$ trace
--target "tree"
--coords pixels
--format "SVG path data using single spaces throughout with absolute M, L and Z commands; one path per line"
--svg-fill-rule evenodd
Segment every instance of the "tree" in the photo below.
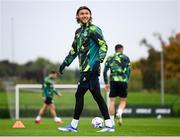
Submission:
M 180 33 L 179 33 L 174 36 L 171 36 L 169 39 L 169 44 L 167 44 L 164 51 L 165 59 L 165 79 L 165 88 L 166 92 L 169 92 L 180 93 L 180 81 L 180 55 L 179 57 L 180 49 Z
M 160 58 L 160 52 L 155 50 L 153 46 L 152 45 L 148 43 L 146 39 L 142 39 L 140 43 L 140 45 L 143 45 L 147 47 L 148 49 L 148 55 L 147 59 L 140 59 L 141 67 L 142 76 L 143 84 L 143 88 L 146 89 L 157 89 L 159 87 L 160 83 L 160 60 L 159 62 Z
M 38 58 L 34 61 L 29 61 L 26 63 L 21 65 L 16 63 L 12 63 L 7 60 L 1 61 L 0 62 L 0 80 L 2 79 L 4 80 L 8 78 L 11 78 L 11 80 L 14 80 L 15 83 L 42 83 L 45 76 L 47 76 L 50 71 L 53 70 L 58 71 L 59 64 L 57 63 L 53 63 L 50 61 L 46 59 L 42 58 Z M 77 83 L 77 78 L 79 75 L 79 71 L 75 70 L 70 70 L 68 69 L 64 71 L 64 73 L 62 77 L 60 75 L 59 80 L 60 78 L 60 83 Z M 13 77 L 14 79 L 12 79 Z
M 166 60 L 165 67 L 165 77 L 168 78 L 176 78 L 180 79 L 180 55 L 179 57 L 180 51 L 180 33 L 175 36 L 174 38 L 172 35 L 169 39 L 169 44 L 166 45 L 165 50 L 165 62 Z
M 179 57 L 180 49 L 180 33 L 179 33 L 174 36 L 170 36 L 169 39 L 169 43 L 167 44 L 164 43 L 162 39 L 159 39 L 162 47 L 163 47 L 164 55 L 164 69 L 165 87 L 165 91 L 168 92 L 180 93 L 180 83 L 179 85 L 180 77 L 180 55 Z M 160 52 L 154 49 L 154 47 L 150 44 L 148 43 L 146 39 L 142 39 L 140 43 L 141 45 L 145 45 L 148 49 L 148 57 L 145 59 L 140 59 L 142 76 L 143 82 L 143 88 L 148 89 L 158 89 L 160 85 Z
M 128 89 L 131 91 L 138 91 L 142 90 L 142 79 L 141 66 L 140 61 L 135 61 L 137 62 L 132 62 L 131 65 L 131 73 L 129 83 Z

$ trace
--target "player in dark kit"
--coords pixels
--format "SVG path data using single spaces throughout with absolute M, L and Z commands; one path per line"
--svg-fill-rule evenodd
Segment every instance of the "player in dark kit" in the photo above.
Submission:
M 118 124 L 121 125 L 122 123 L 122 114 L 124 109 L 126 105 L 127 90 L 129 77 L 130 77 L 130 61 L 128 57 L 124 54 L 123 53 L 123 46 L 119 44 L 115 46 L 115 53 L 107 58 L 107 59 L 105 63 L 104 71 L 103 76 L 104 74 L 105 90 L 109 92 L 109 88 L 107 75 L 107 71 L 110 69 L 111 74 L 110 75 L 110 95 L 109 93 L 110 100 L 110 104 L 109 109 L 110 117 L 113 123 L 114 126 L 115 124 L 114 120 L 115 108 L 115 101 L 116 97 L 120 97 L 120 101 L 118 110 L 116 115 L 118 118 Z
M 77 132 L 77 128 L 80 116 L 83 109 L 84 103 L 84 96 L 87 90 L 89 90 L 93 96 L 93 97 L 97 103 L 102 114 L 105 120 L 105 128 L 97 132 L 114 132 L 114 129 L 108 113 L 108 109 L 106 104 L 100 92 L 100 86 L 98 77 L 100 74 L 100 63 L 102 63 L 103 62 L 107 52 L 107 46 L 105 41 L 103 38 L 102 32 L 100 28 L 96 26 L 91 23 L 92 19 L 91 11 L 88 7 L 84 6 L 82 6 L 77 10 L 76 17 L 77 21 L 81 26 L 80 28 L 76 30 L 74 40 L 70 51 L 61 65 L 59 69 L 59 71 L 61 74 L 65 67 L 69 66 L 76 57 L 78 56 L 79 60 L 80 72 L 80 78 L 76 94 L 75 95 L 76 100 L 74 112 L 74 116 L 71 122 L 71 124 L 65 127 L 61 127 L 57 128 L 61 131 L 66 132 Z

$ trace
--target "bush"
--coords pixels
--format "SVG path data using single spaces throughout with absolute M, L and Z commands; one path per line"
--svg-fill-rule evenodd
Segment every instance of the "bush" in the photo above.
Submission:
M 37 81 L 33 79 L 19 79 L 19 78 L 14 81 L 15 86 L 17 84 L 39 84 L 41 83 L 37 83 Z
M 132 70 L 129 82 L 128 89 L 131 91 L 141 91 L 142 89 L 142 75 L 140 70 L 138 69 L 132 69 L 131 72 Z
M 8 109 L 0 109 L 1 114 L 0 112 L 0 118 L 10 118 L 10 114 Z
M 0 92 L 3 91 L 5 91 L 5 87 L 2 80 L 0 80 Z
M 180 93 L 180 86 L 179 82 L 180 80 L 176 78 L 167 78 L 169 79 L 165 79 L 165 92 L 168 93 L 168 92 L 171 93 L 177 93 L 175 94 Z
M 180 100 L 177 100 L 174 104 L 172 108 L 173 112 L 173 115 L 176 116 L 180 117 Z

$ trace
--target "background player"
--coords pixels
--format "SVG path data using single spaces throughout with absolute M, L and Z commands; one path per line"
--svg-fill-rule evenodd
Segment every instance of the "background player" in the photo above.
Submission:
M 128 93 L 127 92 L 128 82 L 130 75 L 130 62 L 129 58 L 125 55 L 123 53 L 123 46 L 119 44 L 118 43 L 115 47 L 115 53 L 107 58 L 106 62 L 105 63 L 104 71 L 103 76 L 104 74 L 105 90 L 108 91 L 109 91 L 109 87 L 107 75 L 107 71 L 110 69 L 111 74 L 110 75 L 110 91 L 109 95 L 110 99 L 110 104 L 109 109 L 110 117 L 113 123 L 114 126 L 115 124 L 114 120 L 115 108 L 115 101 L 116 97 L 120 97 L 119 107 L 118 108 L 116 116 L 119 118 L 118 121 L 118 122 L 121 126 L 122 122 L 122 114 L 124 109 L 126 105 L 126 98 Z
M 60 123 L 60 124 L 64 122 L 60 119 L 62 118 L 57 117 L 55 109 L 54 100 L 53 102 L 53 98 L 54 92 L 57 96 L 61 96 L 61 94 L 57 92 L 55 88 L 54 87 L 54 81 L 57 77 L 57 72 L 55 71 L 51 71 L 47 77 L 45 77 L 43 84 L 43 89 L 44 103 L 40 110 L 39 111 L 38 115 L 35 120 L 35 123 L 40 123 L 41 121 L 41 117 L 44 113 L 48 106 L 49 106 L 50 110 L 51 113 L 54 118 L 54 120 L 56 123 Z

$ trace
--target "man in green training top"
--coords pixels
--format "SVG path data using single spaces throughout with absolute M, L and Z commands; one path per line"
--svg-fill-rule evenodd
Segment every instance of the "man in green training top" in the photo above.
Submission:
M 35 123 L 40 123 L 41 121 L 41 117 L 44 113 L 48 106 L 50 107 L 50 111 L 54 118 L 54 120 L 56 123 L 60 123 L 60 124 L 64 122 L 60 119 L 62 118 L 57 117 L 55 109 L 55 106 L 53 100 L 53 95 L 56 94 L 57 96 L 61 96 L 61 94 L 57 92 L 55 88 L 54 87 L 54 81 L 57 77 L 57 72 L 55 71 L 51 71 L 49 75 L 46 77 L 45 78 L 43 84 L 43 91 L 44 103 L 40 110 L 39 109 L 39 113 L 35 120 Z
M 123 46 L 119 44 L 115 46 L 115 53 L 107 58 L 106 62 L 105 63 L 104 71 L 103 76 L 104 74 L 105 90 L 109 92 L 109 88 L 107 74 L 107 72 L 110 68 L 110 91 L 109 95 L 110 99 L 110 104 L 109 109 L 110 117 L 113 123 L 114 126 L 115 124 L 114 120 L 115 108 L 115 101 L 116 97 L 120 97 L 119 108 L 118 108 L 116 116 L 118 117 L 118 124 L 121 125 L 122 123 L 122 114 L 124 109 L 126 105 L 127 92 L 128 82 L 130 75 L 130 62 L 129 58 L 125 55 L 123 53 Z
M 76 57 L 78 56 L 79 61 L 80 73 L 80 78 L 76 94 L 75 95 L 76 100 L 74 112 L 74 116 L 70 124 L 65 127 L 61 127 L 57 128 L 61 131 L 66 132 L 77 132 L 77 128 L 80 116 L 83 109 L 84 103 L 84 96 L 88 89 L 90 91 L 98 105 L 101 112 L 105 120 L 105 128 L 97 132 L 114 132 L 114 128 L 112 127 L 112 123 L 109 115 L 107 106 L 101 94 L 100 90 L 100 86 L 98 77 L 100 74 L 100 63 L 102 63 L 103 62 L 107 52 L 107 46 L 102 34 L 102 32 L 100 28 L 96 26 L 91 23 L 92 19 L 92 16 L 91 11 L 88 7 L 84 6 L 83 6 L 78 9 L 76 13 L 76 17 L 77 21 L 81 26 L 80 28 L 76 30 L 74 40 L 70 51 L 61 65 L 59 69 L 59 71 L 61 74 L 65 67 L 69 66 Z

